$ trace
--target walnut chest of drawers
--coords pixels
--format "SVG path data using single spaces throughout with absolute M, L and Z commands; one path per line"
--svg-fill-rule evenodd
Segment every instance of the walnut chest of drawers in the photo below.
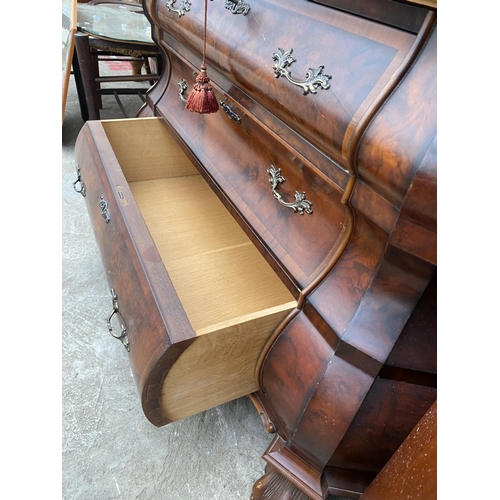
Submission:
M 432 7 L 386 1 L 364 2 L 252 1 L 248 13 L 232 14 L 245 2 L 207 2 L 206 69 L 221 109 L 205 116 L 187 111 L 184 104 L 200 67 L 203 50 L 204 3 L 143 1 L 164 61 L 164 70 L 136 119 L 86 122 L 76 144 L 77 190 L 84 196 L 110 287 L 109 330 L 126 348 L 146 417 L 158 427 L 245 395 L 250 395 L 274 439 L 264 456 L 269 468 L 254 487 L 254 498 L 327 498 L 330 493 L 358 498 L 436 399 L 436 11 Z

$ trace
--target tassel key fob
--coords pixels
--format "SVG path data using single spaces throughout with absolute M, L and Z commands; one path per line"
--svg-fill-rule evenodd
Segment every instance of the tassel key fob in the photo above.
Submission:
M 203 56 L 200 73 L 196 78 L 196 82 L 188 97 L 185 108 L 190 111 L 203 114 L 214 113 L 218 111 L 219 106 L 208 77 L 206 71 L 205 59 L 207 34 L 207 0 L 205 0 L 204 11 L 204 22 L 203 45 Z
M 206 73 L 206 66 L 202 62 L 200 74 L 196 78 L 196 82 L 188 97 L 185 108 L 190 111 L 203 114 L 214 113 L 218 111 L 219 106 L 208 77 Z

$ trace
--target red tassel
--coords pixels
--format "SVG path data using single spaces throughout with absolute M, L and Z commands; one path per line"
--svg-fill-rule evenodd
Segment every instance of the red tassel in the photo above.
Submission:
M 202 62 L 200 74 L 196 78 L 196 82 L 191 92 L 188 97 L 186 104 L 186 109 L 193 112 L 205 114 L 218 112 L 219 106 L 211 85 L 210 84 L 210 80 L 206 74 L 206 66 Z

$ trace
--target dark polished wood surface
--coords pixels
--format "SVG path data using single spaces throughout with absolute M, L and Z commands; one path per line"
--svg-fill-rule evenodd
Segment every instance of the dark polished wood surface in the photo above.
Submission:
M 108 141 L 100 121 L 90 121 L 85 125 L 78 137 L 75 149 L 75 156 L 86 186 L 86 203 L 110 288 L 116 289 L 120 313 L 126 321 L 131 354 L 129 359 L 142 401 L 144 411 L 150 420 L 159 425 L 167 424 L 159 409 L 159 403 L 161 375 L 167 370 L 194 339 L 195 335 L 172 284 L 161 262 L 161 258 L 142 219 L 138 208 Z M 121 186 L 128 201 L 127 210 L 137 222 L 131 226 L 127 223 L 114 186 Z M 106 223 L 100 211 L 99 199 L 102 195 L 107 202 L 111 213 L 110 222 Z M 154 282 L 146 276 L 147 270 L 156 277 Z M 159 287 L 162 293 L 155 293 L 155 287 Z M 112 165 L 113 169 L 105 169 L 104 165 Z M 139 253 L 136 244 L 140 240 Z
M 364 500 L 373 500 L 408 497 L 418 499 L 433 500 L 437 499 L 437 402 L 435 402 L 418 423 L 380 472 L 361 497 Z

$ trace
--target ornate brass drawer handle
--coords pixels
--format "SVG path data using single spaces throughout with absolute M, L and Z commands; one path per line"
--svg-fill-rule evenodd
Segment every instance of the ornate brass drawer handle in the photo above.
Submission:
M 229 10 L 234 14 L 238 14 L 247 15 L 250 10 L 250 5 L 247 3 L 241 0 L 225 0 L 225 8 Z
M 73 187 L 76 192 L 81 194 L 84 198 L 86 195 L 86 190 L 84 182 L 81 179 L 81 172 L 79 167 L 77 167 L 77 180 L 73 183 Z M 79 183 L 80 186 L 78 190 L 77 186 L 75 186 Z
M 227 101 L 220 100 L 220 105 L 223 110 L 230 119 L 235 121 L 239 124 L 241 124 L 241 119 L 237 113 L 235 113 L 233 107 L 229 105 Z
M 182 102 L 187 102 L 187 98 L 184 96 L 184 92 L 186 91 L 188 87 L 185 79 L 180 79 L 178 83 L 179 91 L 178 95 Z
M 113 310 L 107 321 L 108 330 L 113 337 L 121 341 L 127 350 L 130 351 L 130 345 L 126 333 L 126 327 L 122 316 L 119 310 L 118 302 L 118 298 L 113 288 L 112 287 L 110 291 L 112 298 Z M 120 334 L 115 334 L 111 325 L 111 321 L 114 315 L 119 318 L 120 330 L 121 328 Z
M 179 6 L 179 9 L 175 9 L 173 6 L 176 1 L 177 0 L 167 0 L 166 3 L 167 10 L 170 11 L 177 13 L 179 17 L 183 16 L 186 12 L 190 11 L 191 4 L 186 0 L 181 0 L 181 2 Z
M 266 171 L 272 176 L 269 180 L 272 186 L 272 192 L 275 198 L 284 206 L 291 208 L 295 212 L 297 212 L 302 215 L 305 213 L 312 214 L 312 203 L 305 199 L 305 192 L 301 193 L 297 191 L 295 193 L 295 202 L 285 202 L 282 197 L 277 191 L 277 189 L 281 183 L 285 182 L 285 178 L 282 176 L 280 167 L 278 169 L 272 164 L 271 167 Z
M 229 10 L 234 14 L 238 14 L 247 15 L 250 10 L 250 5 L 242 0 L 225 0 L 225 8 Z M 178 9 L 175 9 L 174 6 L 176 0 L 166 0 L 166 4 L 167 10 L 177 13 L 180 17 L 186 14 L 185 13 L 190 11 L 191 5 L 189 1 L 185 0 L 181 0 L 181 2 Z
M 309 68 L 309 70 L 306 74 L 306 80 L 301 82 L 293 78 L 287 68 L 289 66 L 297 60 L 292 55 L 293 49 L 287 52 L 280 48 L 279 47 L 277 52 L 273 53 L 273 60 L 277 62 L 273 65 L 274 75 L 277 79 L 281 76 L 285 77 L 288 81 L 297 86 L 303 87 L 303 95 L 307 95 L 310 92 L 316 94 L 318 85 L 325 90 L 331 87 L 328 81 L 332 76 L 322 73 L 324 67 L 323 65 L 316 69 Z
M 105 220 L 106 224 L 110 222 L 110 214 L 107 201 L 104 199 L 102 195 L 101 194 L 99 201 L 100 210 L 101 214 Z

